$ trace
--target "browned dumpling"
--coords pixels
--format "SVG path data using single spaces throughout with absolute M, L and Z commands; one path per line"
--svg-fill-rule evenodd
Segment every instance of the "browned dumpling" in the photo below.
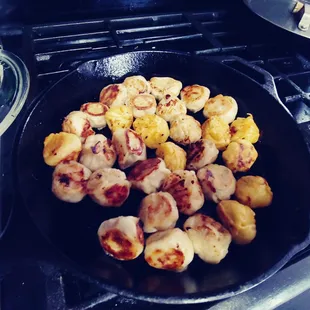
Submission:
M 256 160 L 258 156 L 258 154 L 255 148 L 252 143 L 246 140 L 242 139 L 242 140 L 235 141 L 230 143 L 227 148 L 223 153 L 222 156 L 226 166 L 235 173 L 236 172 L 245 172 L 249 170 L 252 166 Z
M 146 244 L 144 254 L 145 259 L 150 266 L 154 268 L 180 272 L 185 270 L 194 258 L 194 251 L 193 246 L 191 241 L 185 232 L 178 228 L 175 228 L 160 232 L 157 232 L 153 234 L 146 240 Z
M 127 103 L 127 99 L 128 95 L 126 86 L 122 84 L 110 84 L 102 89 L 100 93 L 100 102 L 110 107 L 114 106 L 115 107 L 119 106 L 124 105 Z
M 237 200 L 241 203 L 247 205 L 252 208 L 256 208 L 265 207 L 269 206 L 272 202 L 273 194 L 269 185 L 266 180 L 262 177 L 258 176 L 244 176 L 237 181 L 235 195 Z
M 139 220 L 137 217 L 129 216 L 122 216 L 110 219 L 103 222 L 98 229 L 98 233 L 99 241 L 104 251 L 109 255 L 116 259 L 121 260 L 132 260 L 139 256 L 143 252 L 144 244 L 144 238 L 142 229 L 139 224 Z
M 218 203 L 219 201 L 229 199 L 235 191 L 236 181 L 230 169 L 224 166 L 215 164 L 210 164 L 205 167 L 198 170 L 197 175 L 203 190 L 203 192 L 206 198 L 215 202 Z
M 81 201 L 85 197 L 86 193 L 86 184 L 91 174 L 90 170 L 81 164 L 75 161 L 65 161 L 58 164 L 55 169 L 53 175 L 52 187 L 52 191 L 58 199 L 68 202 L 72 203 L 76 203 Z
M 117 154 L 116 156 L 116 151 L 111 141 L 101 134 L 97 134 L 88 137 L 84 143 L 80 157 L 80 163 L 87 167 L 93 171 L 97 170 L 101 168 L 111 168 L 114 164 L 116 160 Z
M 238 244 L 247 244 L 251 242 L 255 238 L 256 234 L 256 227 L 255 214 L 251 208 L 236 201 L 232 200 L 222 200 L 217 206 L 217 213 L 222 223 L 230 232 L 232 236 L 234 242 Z
M 163 192 L 159 192 L 150 194 L 141 201 L 139 213 L 139 217 L 143 224 L 143 228 L 144 232 L 149 233 L 166 230 L 172 228 L 174 228 L 179 216 L 178 210 L 174 199 L 169 193 Z
M 210 217 L 202 214 L 197 213 L 187 219 L 183 225 L 184 229 L 193 243 L 195 253 L 205 262 L 213 264 L 217 264 L 227 255 L 229 246 L 232 240 L 231 235 L 221 224 Z
M 145 144 L 140 136 L 134 131 L 130 129 L 117 129 L 113 135 L 112 141 L 115 147 L 118 157 L 118 163 L 121 169 L 125 169 L 134 165 L 137 161 L 146 159 L 146 148 Z
M 185 103 L 178 98 L 178 97 L 168 94 L 163 97 L 163 98 L 158 104 L 156 110 L 156 114 L 164 119 L 168 122 L 170 122 L 174 117 L 178 115 L 183 114 L 185 115 L 187 113 L 187 109 Z
M 72 160 L 77 160 L 79 155 L 82 148 L 82 144 L 80 138 L 74 134 L 64 132 L 56 133 L 56 134 L 52 133 L 45 138 L 44 142 L 43 157 L 46 164 L 50 166 L 55 166 L 62 161 L 67 160 L 67 161 Z
M 216 147 L 215 143 L 210 140 L 202 139 L 198 141 L 189 145 L 188 151 L 187 154 L 187 169 L 192 170 L 197 170 L 204 167 L 205 166 L 212 163 L 216 160 L 219 153 L 218 149 Z
M 128 176 L 128 180 L 132 183 L 132 187 L 140 190 L 147 194 L 154 193 L 159 189 L 163 182 L 166 177 L 170 174 L 170 170 L 166 168 L 165 162 L 159 158 L 151 158 L 146 160 L 138 162 L 130 172 Z
M 207 87 L 196 84 L 195 85 L 191 85 L 184 88 L 181 92 L 181 97 L 182 101 L 186 104 L 187 109 L 195 113 L 203 109 L 206 102 L 209 98 L 210 94 L 210 90 Z
M 95 133 L 91 127 L 90 120 L 89 122 L 88 117 L 86 113 L 79 111 L 73 111 L 66 116 L 62 124 L 62 131 L 74 134 L 80 137 L 82 142 L 84 142 L 87 137 L 91 135 L 94 135 Z
M 102 168 L 93 172 L 87 184 L 87 192 L 89 195 L 95 202 L 104 207 L 120 207 L 125 201 L 128 197 L 130 192 L 130 182 L 126 178 L 126 176 L 124 172 L 118 169 L 110 168 Z
M 134 118 L 137 118 L 142 117 L 146 115 L 151 115 L 155 114 L 156 110 L 156 101 L 155 97 L 150 94 L 141 94 L 134 96 L 130 101 L 130 105 L 132 108 Z
M 92 128 L 98 128 L 99 130 L 104 128 L 106 125 L 105 113 L 107 112 L 109 108 L 105 105 L 100 102 L 90 102 L 83 104 L 80 109 L 80 111 L 84 112 L 86 114 Z
M 191 215 L 201 208 L 204 203 L 204 198 L 201 187 L 194 171 L 181 170 L 177 170 L 172 173 L 167 177 L 162 185 L 161 190 L 169 193 L 173 196 L 177 203 L 177 206 L 180 212 L 187 215 Z

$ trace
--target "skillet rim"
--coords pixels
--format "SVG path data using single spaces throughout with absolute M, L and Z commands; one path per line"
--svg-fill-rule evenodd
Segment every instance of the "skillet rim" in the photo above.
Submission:
M 247 75 L 223 63 L 221 60 L 225 59 L 225 56 L 211 56 L 199 57 L 199 55 L 193 55 L 188 53 L 171 50 L 139 50 L 120 53 L 85 62 L 64 76 L 38 95 L 25 111 L 16 134 L 13 152 L 13 181 L 18 182 L 18 194 L 31 219 L 42 235 L 53 248 L 60 254 L 62 261 L 66 260 L 70 265 L 69 269 L 76 273 L 88 281 L 95 282 L 108 292 L 126 297 L 144 301 L 162 304 L 195 304 L 215 301 L 231 297 L 239 294 L 257 286 L 272 276 L 284 266 L 293 256 L 307 247 L 310 243 L 310 228 L 304 240 L 299 243 L 293 245 L 287 253 L 275 264 L 264 273 L 242 284 L 237 285 L 234 289 L 229 288 L 220 293 L 216 293 L 220 290 L 215 290 L 214 293 L 207 296 L 203 293 L 185 293 L 181 295 L 158 295 L 150 293 L 148 294 L 136 292 L 134 289 L 125 289 L 113 284 L 109 284 L 106 280 L 97 276 L 87 268 L 77 263 L 59 249 L 40 228 L 33 216 L 24 202 L 23 196 L 19 190 L 18 165 L 18 153 L 20 142 L 23 136 L 25 128 L 32 114 L 46 94 L 50 91 L 65 79 L 76 72 L 82 67 L 88 64 L 97 62 L 103 59 L 118 57 L 131 54 L 135 55 L 140 54 L 170 54 L 195 59 L 202 61 L 212 61 L 224 66 L 236 74 L 244 76 L 250 81 L 263 89 L 266 94 L 273 100 L 280 104 L 282 109 L 289 115 L 293 126 L 295 126 L 298 133 L 304 142 L 303 147 L 305 155 L 307 154 L 309 159 L 308 164 L 310 169 L 310 154 L 306 143 L 302 134 L 299 129 L 297 124 L 287 107 L 272 94 L 266 87 Z M 272 81 L 273 87 L 277 94 L 274 79 L 270 73 L 261 68 L 259 69 L 264 70 Z M 236 60 L 241 59 L 245 62 L 242 58 L 234 56 L 227 56 L 228 59 L 236 58 Z M 256 66 L 251 64 L 254 70 Z

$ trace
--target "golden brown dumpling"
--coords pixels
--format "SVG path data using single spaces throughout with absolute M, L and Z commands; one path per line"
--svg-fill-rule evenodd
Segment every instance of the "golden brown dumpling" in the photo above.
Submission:
M 223 120 L 218 116 L 213 116 L 204 122 L 202 126 L 202 139 L 205 139 L 210 140 L 214 142 L 218 150 L 224 150 L 230 142 L 230 131 L 228 123 Z
M 246 140 L 239 140 L 230 143 L 227 148 L 223 153 L 222 156 L 226 166 L 235 173 L 236 172 L 245 172 L 249 170 L 252 166 L 256 160 L 258 156 L 258 154 L 255 148 L 252 143 Z
M 154 149 L 158 147 L 168 139 L 169 135 L 169 127 L 167 122 L 162 118 L 156 115 L 146 115 L 136 119 L 133 124 L 134 129 L 142 138 L 147 147 Z
M 253 119 L 253 116 L 250 114 L 248 114 L 248 117 L 244 118 L 239 117 L 234 121 L 233 122 L 230 127 L 231 137 L 231 141 L 236 141 L 240 139 L 244 139 L 254 144 L 258 141 L 260 133 L 258 128 L 256 124 Z
M 133 112 L 131 107 L 126 106 L 122 105 L 123 106 L 114 106 L 109 109 L 106 113 L 105 116 L 107 124 L 109 128 L 112 132 L 114 132 L 118 129 L 125 129 L 130 128 L 133 122 Z
M 273 194 L 270 187 L 267 182 L 263 177 L 257 176 L 244 176 L 237 181 L 235 195 L 238 201 L 252 208 L 257 208 L 269 206 L 272 202 Z
M 65 132 L 56 133 L 56 134 L 52 133 L 44 139 L 44 144 L 43 155 L 45 163 L 50 166 L 55 166 L 59 163 L 64 160 L 77 160 L 78 157 L 82 149 L 82 144 L 80 139 L 77 135 Z
M 185 169 L 186 161 L 186 152 L 180 147 L 172 142 L 165 142 L 158 147 L 156 151 L 156 155 L 164 160 L 167 168 L 172 171 L 179 170 L 183 170 Z
M 254 239 L 256 235 L 256 227 L 255 214 L 251 208 L 236 201 L 232 200 L 222 200 L 217 206 L 217 213 L 223 225 L 231 232 L 232 238 L 234 242 L 241 245 L 250 243 Z

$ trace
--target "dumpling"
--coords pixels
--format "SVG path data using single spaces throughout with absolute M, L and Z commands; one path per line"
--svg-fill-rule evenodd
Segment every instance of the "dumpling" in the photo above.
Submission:
M 215 145 L 213 141 L 204 139 L 202 139 L 198 141 L 189 145 L 188 151 L 187 154 L 187 169 L 190 170 L 197 170 L 204 167 L 205 166 L 212 163 L 217 159 L 219 152 Z
M 227 149 L 223 152 L 222 156 L 226 166 L 234 172 L 245 172 L 249 170 L 252 166 L 256 160 L 258 156 L 258 154 L 255 148 L 250 141 L 244 140 L 240 140 L 232 142 L 228 145 Z
M 147 194 L 153 193 L 157 191 L 160 187 L 165 178 L 170 174 L 170 170 L 167 169 L 165 164 L 163 160 L 159 158 L 151 158 L 146 160 L 138 162 L 129 173 L 128 178 L 132 185 L 132 187 L 140 190 Z
M 201 127 L 200 123 L 191 116 L 187 115 L 179 115 L 174 117 L 171 121 L 170 126 L 170 135 L 171 139 L 180 144 L 185 145 L 190 144 L 196 142 L 200 139 L 202 134 Z
M 156 155 L 164 160 L 167 168 L 172 171 L 179 170 L 184 170 L 186 165 L 186 152 L 180 147 L 174 143 L 172 142 L 165 142 L 158 147 L 156 151 Z
M 214 98 L 210 98 L 205 104 L 204 108 L 203 113 L 206 118 L 209 118 L 213 116 L 217 116 L 219 117 L 224 121 L 229 124 L 230 123 L 235 119 L 238 111 L 238 107 L 237 103 L 234 98 L 233 98 L 229 96 L 224 96 L 220 94 L 220 95 L 215 96 Z
M 139 212 L 139 217 L 143 224 L 143 228 L 144 232 L 149 233 L 166 230 L 172 228 L 174 228 L 178 219 L 179 215 L 175 200 L 169 193 L 163 192 L 158 192 L 150 194 L 144 198 L 141 202 Z
M 187 109 L 186 106 L 178 97 L 168 94 L 163 97 L 163 99 L 157 104 L 156 114 L 164 119 L 168 122 L 170 122 L 174 117 L 178 115 L 183 114 L 185 115 L 187 113 Z
M 222 223 L 230 232 L 232 236 L 233 241 L 238 244 L 243 245 L 252 242 L 256 235 L 256 227 L 255 214 L 251 208 L 236 201 L 232 200 L 222 200 L 217 206 L 217 213 Z
M 149 94 L 139 94 L 131 99 L 130 104 L 132 108 L 134 118 L 138 118 L 147 115 L 151 115 L 155 114 L 156 110 L 156 102 L 155 97 Z
M 100 93 L 100 102 L 108 106 L 109 107 L 116 107 L 124 105 L 127 103 L 127 89 L 125 85 L 121 84 L 110 84 L 102 89 Z
M 110 168 L 102 168 L 92 173 L 87 184 L 87 192 L 92 199 L 98 204 L 104 207 L 120 207 L 125 201 L 128 197 L 130 192 L 130 182 L 126 178 L 125 173 L 118 169 Z
M 66 116 L 62 124 L 62 131 L 74 134 L 80 137 L 82 142 L 84 142 L 87 137 L 91 135 L 94 135 L 95 133 L 91 127 L 90 121 L 89 121 L 87 116 L 88 115 L 83 112 L 79 111 L 73 111 Z
M 229 125 L 219 117 L 217 116 L 213 116 L 204 122 L 202 126 L 202 138 L 204 139 L 213 141 L 218 149 L 219 150 L 225 150 L 225 149 L 230 142 L 230 137 L 231 139 Z
M 116 151 L 111 141 L 101 134 L 97 134 L 88 137 L 85 142 L 83 146 L 79 162 L 93 171 L 97 170 L 101 168 L 110 168 L 114 165 L 117 156 Z
M 136 258 L 143 252 L 144 246 L 144 237 L 142 229 L 139 224 L 139 220 L 137 217 L 129 216 L 121 216 L 119 217 L 110 219 L 103 222 L 100 226 L 98 230 L 98 235 L 99 241 L 101 246 L 105 252 L 107 254 L 118 260 L 132 260 Z
M 134 121 L 133 126 L 134 130 L 141 136 L 147 147 L 154 149 L 158 147 L 168 139 L 169 135 L 169 129 L 168 125 L 166 121 L 160 117 L 156 115 L 145 115 L 145 116 L 138 118 Z
M 171 194 L 176 201 L 179 212 L 187 215 L 191 215 L 201 208 L 204 203 L 204 198 L 202 190 L 194 171 L 181 170 L 177 170 L 170 174 L 164 181 L 160 190 Z
M 118 129 L 123 129 L 130 128 L 133 122 L 133 112 L 131 107 L 126 106 L 122 105 L 124 106 L 114 106 L 112 107 L 106 112 L 105 117 L 108 126 L 112 133 L 116 131 Z
M 130 129 L 118 129 L 113 135 L 112 141 L 117 153 L 118 157 L 118 163 L 121 169 L 125 169 L 132 166 L 138 161 L 146 159 L 146 147 L 144 143 L 139 134 L 134 131 Z
M 227 255 L 229 246 L 232 240 L 231 235 L 228 230 L 224 228 L 221 224 L 210 217 L 202 214 L 197 213 L 192 216 L 188 218 L 185 222 L 183 226 L 191 241 L 192 241 L 195 253 L 204 261 L 211 264 L 217 264 Z
M 154 77 L 150 79 L 151 92 L 153 96 L 154 95 L 157 100 L 162 100 L 164 96 L 168 94 L 171 95 L 178 96 L 182 88 L 182 83 L 179 81 L 169 77 Z
M 90 170 L 81 164 L 75 161 L 65 161 L 58 164 L 53 172 L 52 191 L 58 199 L 68 202 L 72 203 L 76 203 L 81 201 L 85 197 L 86 193 L 86 184 L 91 174 Z
M 198 170 L 197 175 L 198 178 L 202 187 L 203 192 L 206 198 L 213 201 L 217 203 L 222 200 L 226 200 L 230 198 L 234 194 L 236 186 L 236 181 L 230 169 L 224 166 L 215 164 L 210 164 L 205 167 Z
M 259 130 L 256 124 L 253 119 L 253 116 L 250 114 L 248 114 L 248 117 L 244 118 L 238 117 L 230 126 L 231 137 L 231 141 L 236 141 L 240 139 L 244 139 L 247 140 L 253 144 L 257 142 L 259 138 L 260 134 Z
M 273 198 L 273 194 L 269 185 L 266 180 L 262 177 L 258 176 L 244 176 L 237 181 L 235 194 L 236 198 L 239 202 L 252 208 L 258 208 L 265 207 L 269 206 L 272 202 Z
M 174 271 L 180 272 L 186 270 L 188 266 L 192 261 L 194 257 L 194 251 L 193 246 L 191 241 L 185 232 L 178 228 L 175 228 L 160 232 L 156 232 L 146 239 L 146 244 L 144 254 L 145 259 L 148 264 L 152 267 L 159 269 Z
M 196 84 L 185 87 L 181 92 L 181 97 L 182 101 L 186 104 L 187 109 L 194 113 L 195 113 L 203 109 L 206 102 L 209 98 L 210 94 L 210 90 L 206 87 Z
M 148 81 L 142 76 L 140 75 L 136 76 L 131 76 L 124 79 L 123 85 L 125 85 L 127 89 L 128 97 L 129 100 L 134 97 L 140 94 L 149 94 L 151 90 L 151 88 Z
M 106 125 L 105 113 L 107 112 L 109 108 L 105 105 L 99 102 L 89 102 L 84 104 L 83 104 L 80 109 L 80 110 L 86 114 L 92 128 L 98 128 L 99 130 L 104 128 Z
M 74 134 L 63 132 L 61 132 L 56 134 L 52 133 L 46 137 L 44 141 L 43 157 L 46 164 L 50 166 L 55 166 L 62 161 L 67 160 L 77 160 L 79 155 L 82 148 L 82 144 L 80 138 Z

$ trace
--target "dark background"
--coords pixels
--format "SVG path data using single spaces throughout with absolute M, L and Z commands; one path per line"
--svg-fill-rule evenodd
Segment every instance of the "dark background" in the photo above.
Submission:
M 229 1 L 225 0 L 220 1 L 200 0 L 136 0 L 134 1 L 126 0 L 53 0 L 0 0 L 0 25 L 8 22 L 33 23 L 31 24 L 53 21 L 59 21 L 80 19 L 87 18 L 96 18 L 102 16 L 106 17 L 120 14 L 127 15 L 132 15 L 146 13 L 155 13 L 163 10 L 167 11 L 192 10 L 203 9 L 203 7 L 210 9 L 214 4 L 218 9 L 220 5 L 227 9 L 227 5 L 234 6 L 240 4 L 243 0 L 233 0 Z

